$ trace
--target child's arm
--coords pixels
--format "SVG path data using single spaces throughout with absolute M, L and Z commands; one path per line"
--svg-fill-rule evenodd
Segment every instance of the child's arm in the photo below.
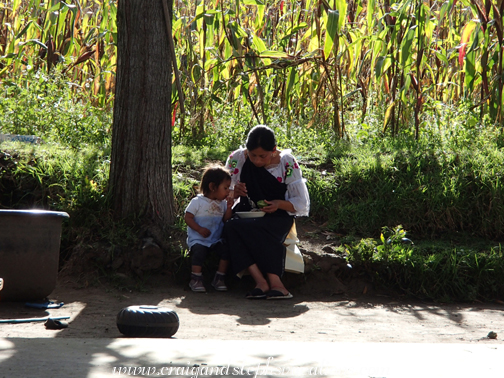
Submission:
M 227 206 L 226 211 L 223 217 L 223 222 L 225 222 L 231 218 L 232 216 L 232 207 L 234 203 L 234 199 L 232 197 L 228 197 L 226 200 L 227 202 Z
M 211 231 L 204 227 L 202 227 L 195 221 L 194 216 L 192 213 L 186 212 L 185 213 L 184 219 L 188 227 L 189 227 L 197 232 L 202 236 L 206 238 L 206 237 L 210 236 L 211 232 Z

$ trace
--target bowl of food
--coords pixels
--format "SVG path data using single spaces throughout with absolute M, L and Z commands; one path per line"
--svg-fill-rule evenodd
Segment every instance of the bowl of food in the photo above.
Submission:
M 241 218 L 258 218 L 262 217 L 266 214 L 264 211 L 256 210 L 254 211 L 240 212 L 236 212 L 237 215 Z

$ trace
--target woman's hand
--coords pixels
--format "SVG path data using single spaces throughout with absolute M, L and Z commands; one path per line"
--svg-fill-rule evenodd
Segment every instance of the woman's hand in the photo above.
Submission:
M 263 211 L 267 213 L 272 213 L 278 210 L 280 205 L 281 200 L 275 200 L 267 201 L 269 200 L 265 200 L 263 201 L 269 205 L 266 206 L 261 208 L 261 211 Z
M 242 182 L 237 182 L 234 187 L 234 197 L 237 198 L 241 196 L 247 196 L 247 193 L 246 184 Z
M 265 202 L 269 205 L 262 208 L 260 209 L 263 211 L 267 213 L 272 213 L 278 210 L 278 209 L 285 210 L 289 212 L 295 212 L 294 206 L 293 206 L 291 202 L 284 200 L 265 200 Z

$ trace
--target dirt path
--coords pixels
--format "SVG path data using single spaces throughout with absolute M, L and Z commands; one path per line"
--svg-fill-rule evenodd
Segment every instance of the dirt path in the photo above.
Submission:
M 179 339 L 264 340 L 297 341 L 405 342 L 424 343 L 430 342 L 449 343 L 491 343 L 502 344 L 504 337 L 504 306 L 497 304 L 438 305 L 418 302 L 414 303 L 401 302 L 392 298 L 364 296 L 352 298 L 342 295 L 319 294 L 315 295 L 299 290 L 293 290 L 295 297 L 290 300 L 246 300 L 244 296 L 246 283 L 235 285 L 227 294 L 210 291 L 206 294 L 195 294 L 181 285 L 169 285 L 161 280 L 145 292 L 134 292 L 122 291 L 106 286 L 79 288 L 71 281 L 60 282 L 50 297 L 52 300 L 65 303 L 63 307 L 47 311 L 25 307 L 23 303 L 0 303 L 0 319 L 69 316 L 69 328 L 57 331 L 45 329 L 43 322 L 36 322 L 17 324 L 0 324 L 0 337 L 28 337 L 32 338 L 57 337 L 111 338 L 122 337 L 116 326 L 116 315 L 122 308 L 132 305 L 157 305 L 170 308 L 176 311 L 180 319 L 180 328 L 174 337 Z M 486 336 L 490 331 L 497 333 L 497 339 L 490 339 Z
M 69 327 L 62 330 L 47 330 L 42 322 L 11 324 L 0 323 L 0 337 L 43 338 L 47 337 L 76 338 L 117 338 L 122 336 L 116 326 L 116 316 L 121 309 L 134 305 L 156 305 L 173 309 L 179 315 L 180 327 L 174 337 L 180 339 L 259 340 L 341 342 L 481 343 L 503 344 L 504 336 L 504 305 L 500 303 L 486 303 L 442 305 L 418 301 L 406 301 L 375 291 L 368 282 L 350 279 L 342 283 L 333 272 L 342 261 L 327 255 L 317 262 L 318 269 L 306 275 L 285 274 L 284 281 L 294 295 L 291 300 L 245 300 L 244 295 L 253 286 L 249 276 L 238 282 L 231 281 L 230 292 L 220 293 L 211 290 L 206 294 L 197 294 L 190 291 L 186 282 L 172 283 L 162 274 L 152 275 L 139 290 L 131 291 L 124 288 L 134 286 L 126 274 L 113 284 L 105 284 L 95 277 L 76 280 L 73 275 L 60 275 L 60 281 L 49 298 L 56 302 L 65 302 L 63 307 L 47 311 L 27 307 L 22 303 L 0 303 L 0 319 L 17 319 L 68 316 Z M 307 221 L 300 224 L 300 246 L 313 255 L 314 251 L 323 256 L 334 236 Z M 490 332 L 495 332 L 497 336 L 494 340 L 487 337 Z

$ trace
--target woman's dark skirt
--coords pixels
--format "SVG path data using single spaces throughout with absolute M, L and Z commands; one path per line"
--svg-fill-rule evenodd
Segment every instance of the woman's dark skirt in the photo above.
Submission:
M 267 215 L 261 218 L 251 218 L 245 219 L 233 218 L 225 223 L 223 235 L 230 253 L 231 265 L 233 274 L 237 274 L 252 265 L 256 263 L 263 274 L 269 273 L 282 276 L 284 271 L 286 249 L 283 243 L 293 224 L 294 217 L 290 216 L 282 216 L 280 217 Z

